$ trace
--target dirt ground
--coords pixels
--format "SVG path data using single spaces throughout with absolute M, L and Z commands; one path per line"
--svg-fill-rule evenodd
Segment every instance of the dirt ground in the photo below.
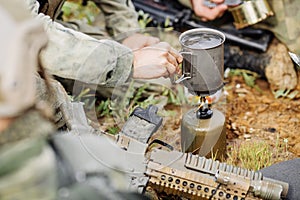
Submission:
M 279 143 L 280 147 L 284 146 L 285 150 L 278 156 L 281 158 L 276 161 L 287 160 L 300 156 L 300 139 L 299 135 L 300 125 L 300 100 L 296 98 L 295 99 L 283 98 L 276 98 L 270 89 L 267 81 L 263 79 L 256 79 L 256 85 L 261 89 L 258 89 L 248 86 L 242 76 L 231 76 L 225 79 L 226 84 L 227 83 L 221 96 L 217 103 L 211 107 L 221 110 L 226 116 L 226 124 L 227 146 L 238 145 L 246 141 L 263 141 L 270 145 L 270 149 L 275 149 L 275 145 Z M 158 138 L 167 142 L 179 150 L 180 150 L 180 130 L 181 118 L 183 110 L 181 107 L 169 106 L 165 109 L 174 111 L 178 114 L 171 116 L 165 116 L 162 130 L 154 135 L 153 138 Z M 297 90 L 300 89 L 299 83 Z
M 275 96 L 271 91 L 268 82 L 263 79 L 257 79 L 255 83 L 256 87 L 249 87 L 242 76 L 233 75 L 225 79 L 226 84 L 223 91 L 219 97 L 218 101 L 212 105 L 212 108 L 220 110 L 226 117 L 227 154 L 231 155 L 232 151 L 236 151 L 233 146 L 239 147 L 242 143 L 247 142 L 253 143 L 258 142 L 263 142 L 271 148 L 271 153 L 276 159 L 272 160 L 272 164 L 281 161 L 292 159 L 300 156 L 300 139 L 299 135 L 300 125 L 300 99 L 296 98 L 290 99 L 286 97 L 275 98 Z M 163 108 L 169 113 L 163 115 L 163 123 L 161 128 L 153 135 L 151 139 L 159 139 L 171 145 L 177 150 L 181 151 L 181 122 L 182 116 L 189 108 L 167 104 Z M 102 128 L 116 126 L 115 121 L 106 117 L 100 119 L 100 124 Z M 239 163 L 224 159 L 223 161 L 238 165 Z M 297 89 L 300 92 L 300 83 Z M 300 80 L 300 71 L 298 75 Z
M 232 88 L 228 90 L 226 115 L 227 117 L 227 136 L 229 140 L 233 139 L 237 137 L 240 139 L 253 138 L 259 138 L 268 141 L 270 145 L 274 145 L 274 142 L 278 136 L 288 142 L 288 150 L 296 156 L 300 156 L 300 140 L 299 136 L 300 120 L 300 99 L 275 98 L 269 87 L 268 83 L 264 80 L 258 80 L 257 85 L 261 88 L 262 92 L 258 92 L 257 90 L 246 85 L 244 81 L 241 77 L 232 77 L 228 80 Z

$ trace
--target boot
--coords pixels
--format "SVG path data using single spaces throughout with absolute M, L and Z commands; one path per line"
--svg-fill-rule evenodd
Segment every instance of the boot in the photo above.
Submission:
M 225 68 L 240 69 L 244 69 L 249 70 L 255 72 L 261 76 L 261 78 L 266 78 L 270 85 L 270 87 L 273 91 L 280 90 L 290 90 L 294 89 L 297 85 L 297 75 L 292 60 L 291 60 L 286 47 L 276 39 L 274 38 L 269 46 L 267 52 L 261 53 L 249 50 L 242 50 L 237 46 L 230 45 L 225 45 L 224 50 L 224 64 Z
M 261 54 L 257 52 L 249 50 L 242 49 L 238 46 L 231 45 L 225 44 L 224 51 L 224 64 L 225 68 L 238 69 L 243 69 L 255 72 L 263 78 L 266 78 L 265 69 L 271 59 L 271 56 L 266 53 Z

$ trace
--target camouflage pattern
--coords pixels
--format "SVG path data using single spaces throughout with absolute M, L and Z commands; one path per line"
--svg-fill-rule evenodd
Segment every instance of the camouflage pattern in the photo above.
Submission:
M 72 19 L 71 21 L 64 21 L 56 19 L 56 21 L 62 24 L 66 27 L 79 31 L 97 39 L 112 39 L 119 42 L 123 41 L 126 38 L 134 33 L 141 31 L 137 18 L 137 14 L 132 6 L 132 2 L 130 1 L 126 4 L 107 5 L 106 1 L 93 0 L 100 9 L 100 11 L 96 17 L 96 19 L 92 25 L 90 25 L 85 22 L 81 20 Z M 113 19 L 109 13 L 113 13 L 114 17 Z M 114 1 L 108 1 L 111 3 Z M 110 8 L 109 10 L 106 8 Z M 101 8 L 104 7 L 105 9 Z
M 53 125 L 50 123 L 48 119 L 36 110 L 32 109 L 30 109 L 30 110 L 23 114 L 22 117 L 17 118 L 9 128 L 1 132 L 0 139 L 0 146 L 20 140 L 25 139 L 29 137 L 33 137 L 42 136 L 46 137 L 47 135 L 55 130 Z M 39 126 L 35 126 L 35 124 L 39 124 Z
M 81 81 L 90 84 L 96 84 L 108 86 L 113 86 L 120 82 L 124 82 L 130 77 L 133 59 L 133 55 L 130 49 L 112 40 L 97 40 L 91 37 L 73 30 L 66 28 L 60 24 L 52 21 L 50 17 L 43 14 L 42 13 L 38 14 L 38 9 L 39 3 L 35 0 L 25 0 L 31 10 L 33 15 L 42 22 L 47 33 L 49 40 L 47 47 L 41 51 L 40 55 L 41 63 L 48 71 L 50 73 L 60 77 Z
M 81 21 L 77 20 L 75 22 L 72 20 L 71 26 L 73 29 L 72 24 L 75 23 L 76 24 L 75 29 L 79 30 L 81 32 L 85 32 L 84 30 L 89 29 L 87 32 L 90 33 L 97 32 L 96 38 L 99 34 L 102 35 L 109 35 L 115 37 L 121 33 L 125 33 L 129 31 L 134 31 L 139 28 L 138 17 L 133 4 L 131 0 L 91 0 L 98 6 L 101 11 L 99 15 L 104 29 L 95 28 L 85 24 Z M 61 10 L 62 5 L 66 0 L 37 0 L 40 4 L 39 13 L 43 13 L 49 16 L 55 21 Z M 58 21 L 68 27 L 71 25 L 62 21 Z
M 288 47 L 289 51 L 293 52 L 300 55 L 300 25 L 299 27 L 300 19 L 300 0 L 268 0 L 271 7 L 275 14 L 276 15 L 267 19 L 262 23 L 256 25 L 256 27 L 267 29 L 273 32 L 278 39 Z
M 37 199 L 48 200 L 61 199 L 68 200 L 97 199 L 117 200 L 126 199 L 144 199 L 143 196 L 129 190 L 130 177 L 125 174 L 127 162 L 119 162 L 124 158 L 123 155 L 116 153 L 126 153 L 122 149 L 117 147 L 115 143 L 105 136 L 90 134 L 88 129 L 81 129 L 80 133 L 76 131 L 67 133 L 56 133 L 52 123 L 36 110 L 32 109 L 17 118 L 6 130 L 0 132 L 0 194 L 1 200 L 15 200 L 28 199 L 33 200 Z M 114 157 L 107 157 L 107 152 L 120 156 L 120 160 Z M 113 162 L 114 165 L 107 164 L 106 160 Z
M 55 199 L 57 183 L 56 166 L 54 153 L 45 142 L 45 137 L 54 130 L 52 124 L 35 110 L 31 110 L 16 119 L 5 131 L 0 132 L 0 196 L 2 200 L 38 199 L 49 200 Z M 39 127 L 35 125 L 39 123 Z
M 34 76 L 37 64 L 38 53 L 34 54 L 26 48 L 21 48 L 20 51 L 10 51 L 8 55 L 11 59 L 18 61 L 9 65 L 3 65 L 4 60 L 0 60 L 3 67 L 11 67 L 6 70 L 0 70 L 1 81 L 15 82 L 16 85 L 23 84 L 24 90 L 28 88 L 34 92 L 29 93 L 33 101 L 29 104 L 22 104 L 23 99 L 21 95 L 26 95 L 23 90 L 15 89 L 5 82 L 1 82 L 0 94 L 5 96 L 1 96 L 0 110 L 3 114 L 0 119 L 0 200 L 19 200 L 23 199 L 38 200 L 70 199 L 74 200 L 89 199 L 127 199 L 141 199 L 140 195 L 133 194 L 125 192 L 124 197 L 120 189 L 128 184 L 128 178 L 121 173 L 106 167 L 106 171 L 103 170 L 105 166 L 100 169 L 98 161 L 95 158 L 90 156 L 90 152 L 83 148 L 83 145 L 75 134 L 79 134 L 79 132 L 69 133 L 53 134 L 56 130 L 52 122 L 44 113 L 45 110 L 39 110 L 41 107 L 39 99 L 49 100 L 55 109 L 60 108 L 67 100 L 66 95 L 59 84 L 55 81 L 45 82 L 39 76 L 35 76 L 37 84 L 34 84 Z M 32 27 L 30 15 L 26 18 L 19 14 L 26 11 L 25 4 L 22 8 L 22 1 L 18 6 L 18 10 L 7 9 L 3 5 L 7 4 L 15 6 L 16 0 L 6 1 L 0 0 L 0 16 L 6 16 L 14 12 L 21 17 L 16 19 L 28 22 L 21 31 Z M 8 90 L 12 93 L 17 93 L 18 101 L 12 103 L 18 112 L 9 112 L 6 116 L 6 96 L 10 97 Z M 105 143 L 109 146 L 116 143 L 111 142 L 107 142 L 107 139 L 98 135 L 90 135 L 90 141 L 96 141 L 101 140 L 101 144 Z M 35 40 L 27 40 L 19 41 L 20 47 L 27 46 L 33 48 L 38 46 Z M 106 158 L 107 154 L 103 151 L 103 147 L 107 150 L 105 145 L 96 145 L 96 153 L 103 152 Z M 17 35 L 13 35 L 14 31 L 10 26 L 5 26 L 7 33 L 11 32 L 12 39 L 18 39 Z M 6 18 L 0 18 L 0 22 L 7 19 L 7 25 L 20 25 L 14 21 Z M 81 134 L 87 134 L 91 131 L 87 128 L 80 128 Z M 79 164 L 93 170 L 89 173 L 78 166 Z M 58 142 L 62 142 L 60 148 L 53 148 L 55 137 L 57 137 L 56 147 L 58 147 Z M 8 126 L 2 126 L 2 124 L 7 118 L 11 119 Z M 38 101 L 34 97 L 35 87 L 37 87 Z M 64 165 L 65 162 L 76 163 L 74 166 Z M 53 85 L 53 91 L 48 90 L 47 84 Z M 3 40 L 8 39 L 10 35 L 6 34 Z M 1 51 L 8 46 L 0 46 Z M 63 152 L 67 152 L 64 155 L 65 161 L 62 157 Z M 120 160 L 116 159 L 114 162 L 118 164 Z M 64 138 L 63 143 L 62 140 L 59 136 Z M 81 174 L 85 175 L 86 179 L 84 178 Z M 78 155 L 84 155 L 82 158 Z M 29 81 L 26 77 L 30 77 Z M 22 108 L 20 112 L 19 107 Z
M 132 0 L 92 0 L 101 10 L 104 15 L 105 19 L 105 24 L 107 29 L 111 36 L 116 36 L 121 33 L 124 33 L 132 31 L 139 29 L 138 18 L 137 14 L 131 1 Z
M 52 116 L 53 120 L 54 121 L 57 128 L 61 128 L 66 125 L 65 113 L 64 112 L 64 107 L 70 100 L 65 90 L 61 84 L 57 81 L 53 79 L 48 80 L 48 84 L 44 79 L 41 78 L 39 74 L 35 74 L 36 84 L 36 102 L 38 102 L 38 106 L 44 106 L 43 110 L 46 111 Z M 48 110 L 44 110 L 47 109 L 48 107 Z M 55 111 L 55 113 L 52 112 Z M 49 84 L 48 86 L 46 85 Z

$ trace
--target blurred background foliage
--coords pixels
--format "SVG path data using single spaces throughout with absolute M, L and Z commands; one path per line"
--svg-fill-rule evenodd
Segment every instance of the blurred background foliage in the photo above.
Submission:
M 83 0 L 67 0 L 64 4 L 62 8 L 63 14 L 63 20 L 65 21 L 80 20 L 86 23 L 91 25 L 95 20 L 100 11 L 98 7 L 96 6 L 94 2 L 90 1 L 87 1 L 86 4 L 81 1 Z

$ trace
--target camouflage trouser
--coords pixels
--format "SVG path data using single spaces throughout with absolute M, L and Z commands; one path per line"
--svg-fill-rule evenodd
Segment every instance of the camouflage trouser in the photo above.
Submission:
M 135 30 L 130 30 L 126 32 L 119 33 L 118 35 L 114 36 L 112 36 L 106 28 L 105 20 L 105 16 L 100 12 L 96 17 L 96 18 L 92 25 L 87 24 L 86 22 L 79 20 L 75 20 L 64 22 L 66 21 L 59 20 L 55 20 L 59 23 L 67 27 L 72 29 L 86 34 L 94 38 L 99 40 L 104 39 L 112 39 L 118 42 L 120 42 L 127 37 L 134 33 L 139 31 L 139 28 L 133 29 Z
M 99 24 L 98 22 L 97 26 L 93 26 L 89 25 L 84 22 L 79 20 L 75 20 L 67 22 L 61 21 L 62 20 L 57 20 L 57 22 L 67 27 L 72 29 L 86 34 L 90 36 L 100 40 L 103 39 L 110 39 L 111 37 L 107 31 L 104 26 L 104 24 Z
M 40 112 L 35 109 L 30 109 L 15 119 L 10 126 L 0 132 L 0 200 L 19 200 L 23 199 L 40 200 L 51 200 L 55 199 L 57 186 L 56 161 L 55 155 L 52 149 L 45 142 L 46 138 L 54 132 L 53 125 Z
M 299 13 L 300 5 L 300 0 L 268 0 L 271 7 L 275 14 L 274 16 L 269 18 L 262 23 L 256 25 L 255 27 L 267 29 L 273 32 L 278 39 L 288 47 L 289 51 L 293 52 L 300 55 L 300 25 L 299 27 L 300 19 L 300 11 Z

